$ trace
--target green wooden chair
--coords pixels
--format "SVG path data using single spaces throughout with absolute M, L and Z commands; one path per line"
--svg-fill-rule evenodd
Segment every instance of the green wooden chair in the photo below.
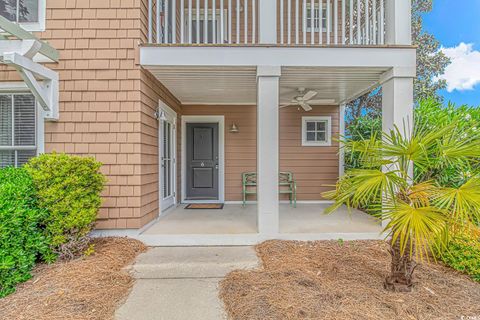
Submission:
M 279 194 L 289 194 L 290 206 L 292 203 L 294 208 L 296 208 L 296 183 L 293 177 L 293 173 L 289 172 L 279 172 Z M 253 194 L 257 194 L 257 176 L 256 172 L 243 172 L 242 175 L 242 187 L 243 205 L 245 208 L 247 196 Z

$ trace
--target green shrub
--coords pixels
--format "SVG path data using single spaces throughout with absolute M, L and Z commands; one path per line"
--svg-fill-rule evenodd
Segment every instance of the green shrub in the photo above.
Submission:
M 454 269 L 467 274 L 474 280 L 480 282 L 480 239 L 476 239 L 465 235 L 457 236 L 452 239 L 449 244 L 446 251 L 441 254 L 440 258 L 444 263 Z
M 84 252 L 88 247 L 88 234 L 91 230 L 95 222 L 98 210 L 101 204 L 101 198 L 100 194 L 104 186 L 105 178 L 99 171 L 101 164 L 91 157 L 80 157 L 54 153 L 41 155 L 30 160 L 25 167 L 32 177 L 36 188 L 40 206 L 48 211 L 48 215 L 45 221 L 46 233 L 51 239 L 51 248 L 62 258 L 71 258 Z
M 0 298 L 14 292 L 16 284 L 28 280 L 31 276 L 30 272 L 38 259 L 42 259 L 50 261 L 54 258 L 49 249 L 47 237 L 43 233 L 41 225 L 46 216 L 46 211 L 39 209 L 32 179 L 24 169 L 6 168 L 0 170 Z

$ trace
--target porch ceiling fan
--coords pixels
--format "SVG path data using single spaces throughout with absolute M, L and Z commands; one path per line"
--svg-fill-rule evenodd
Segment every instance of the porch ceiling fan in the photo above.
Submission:
M 316 91 L 312 90 L 308 90 L 308 91 L 304 88 L 298 88 L 298 93 L 289 103 L 281 105 L 280 108 L 282 108 L 290 106 L 298 106 L 302 107 L 305 111 L 311 111 L 312 109 L 311 104 L 318 104 L 322 103 L 323 100 L 313 100 L 313 98 L 319 93 Z

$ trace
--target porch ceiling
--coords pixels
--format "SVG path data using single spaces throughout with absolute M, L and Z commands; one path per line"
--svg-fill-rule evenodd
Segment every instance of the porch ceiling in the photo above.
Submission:
M 226 105 L 230 104 L 237 105 L 247 104 L 252 105 L 256 104 L 256 67 L 204 67 L 178 66 L 148 66 L 147 69 L 179 99 L 182 104 L 205 104 Z M 388 68 L 346 68 L 324 67 L 283 67 L 280 82 L 280 104 L 288 102 L 295 96 L 299 87 L 315 90 L 319 92 L 315 99 L 334 100 L 336 104 L 355 97 L 377 83 L 382 75 Z

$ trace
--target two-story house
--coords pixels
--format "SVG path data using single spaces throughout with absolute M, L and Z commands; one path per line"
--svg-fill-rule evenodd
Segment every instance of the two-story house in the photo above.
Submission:
M 150 244 L 248 244 L 270 238 L 296 239 L 357 238 L 376 238 L 382 229 L 369 216 L 359 213 L 323 216 L 322 211 L 326 204 L 320 193 L 331 188 L 343 171 L 343 159 L 337 138 L 344 132 L 344 104 L 376 87 L 382 85 L 383 129 L 388 130 L 411 120 L 413 107 L 413 80 L 415 76 L 416 51 L 411 42 L 411 0 L 13 0 L 0 3 L 1 26 L 0 65 L 0 166 L 21 165 L 37 153 L 54 151 L 93 156 L 104 164 L 102 169 L 109 179 L 96 227 L 105 234 L 124 234 L 138 237 Z M 288 194 L 279 194 L 279 172 L 291 172 L 296 183 L 297 208 L 289 204 Z M 243 207 L 243 176 L 244 172 L 256 172 L 256 194 L 249 194 Z M 186 203 L 213 205 L 224 204 L 223 209 L 185 210 Z

